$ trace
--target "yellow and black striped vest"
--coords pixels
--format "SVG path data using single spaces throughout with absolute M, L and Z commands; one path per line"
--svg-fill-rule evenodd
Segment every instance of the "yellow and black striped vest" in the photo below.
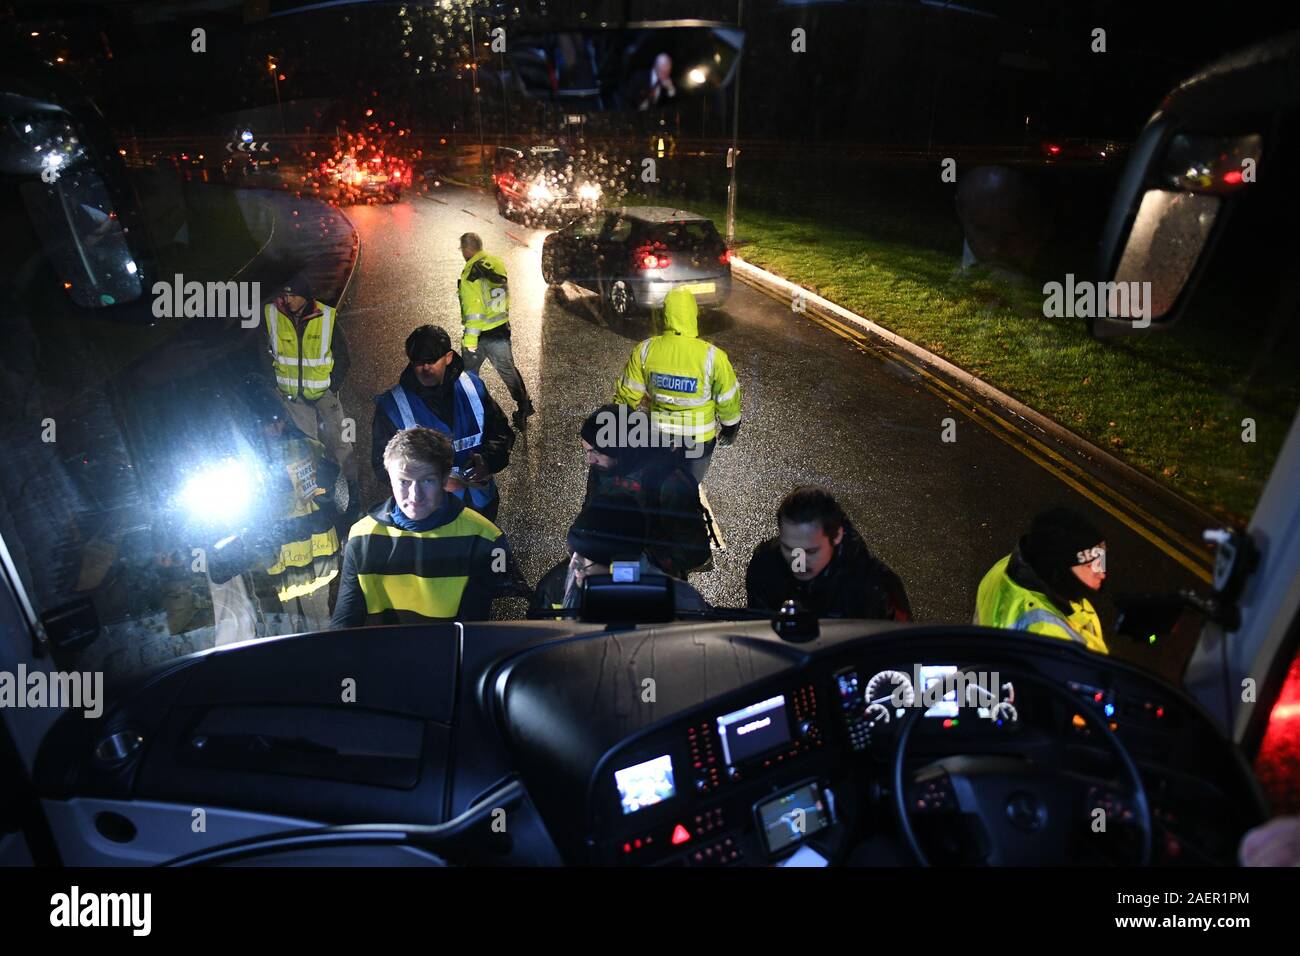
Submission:
M 368 514 L 351 527 L 348 543 L 366 605 L 368 623 L 415 623 L 420 621 L 487 618 L 488 601 L 484 596 L 493 589 L 493 581 L 505 567 L 504 550 L 495 544 L 502 536 L 500 529 L 477 512 L 464 507 L 452 521 L 427 531 L 408 531 Z M 467 588 L 473 588 L 479 607 L 461 609 Z

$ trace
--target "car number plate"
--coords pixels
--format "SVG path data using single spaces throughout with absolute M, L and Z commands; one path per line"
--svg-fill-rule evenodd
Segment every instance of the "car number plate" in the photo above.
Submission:
M 715 292 L 715 283 L 710 282 L 704 283 L 693 283 L 684 285 L 680 287 L 693 294 L 703 294 Z

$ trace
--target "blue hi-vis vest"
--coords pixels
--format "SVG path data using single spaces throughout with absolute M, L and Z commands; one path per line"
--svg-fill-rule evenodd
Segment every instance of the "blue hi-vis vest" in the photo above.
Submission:
M 453 467 L 458 470 L 482 443 L 485 419 L 484 406 L 486 391 L 482 381 L 472 373 L 463 370 L 458 378 L 455 393 L 453 428 L 439 419 L 422 399 L 399 384 L 377 397 L 376 401 L 399 430 L 420 426 L 436 429 L 451 438 L 454 453 Z M 455 493 L 465 503 L 480 510 L 498 496 L 494 478 L 484 489 L 472 488 L 463 489 Z

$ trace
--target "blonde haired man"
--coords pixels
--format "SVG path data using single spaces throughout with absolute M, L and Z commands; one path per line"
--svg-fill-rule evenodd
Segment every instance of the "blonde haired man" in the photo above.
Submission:
M 504 535 L 493 523 L 444 490 L 453 463 L 452 441 L 440 431 L 418 426 L 397 432 L 386 446 L 383 458 L 393 495 L 352 527 L 345 551 L 340 587 L 331 623 L 336 628 L 376 624 L 489 619 L 492 598 L 510 591 L 514 562 Z

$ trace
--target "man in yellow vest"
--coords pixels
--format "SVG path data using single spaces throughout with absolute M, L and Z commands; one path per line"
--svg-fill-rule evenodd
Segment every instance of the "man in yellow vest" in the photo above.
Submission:
M 984 626 L 1021 630 L 1072 641 L 1097 653 L 1108 654 L 1099 618 L 1087 596 L 1100 590 L 1106 578 L 1106 545 L 1102 534 L 1086 518 L 1071 509 L 1060 507 L 1042 512 L 1033 519 L 1029 533 L 1022 538 L 1013 552 L 996 563 L 979 584 L 975 623 Z
M 481 238 L 476 233 L 466 233 L 460 237 L 460 250 L 466 262 L 458 282 L 458 293 L 463 329 L 461 353 L 465 369 L 477 375 L 484 360 L 489 360 L 502 379 L 517 407 L 511 418 L 516 428 L 523 429 L 534 410 L 522 377 L 513 359 L 509 318 L 509 301 L 506 268 L 503 260 L 484 251 Z
M 279 497 L 276 550 L 273 562 L 267 569 L 283 609 L 293 620 L 288 626 L 296 631 L 319 631 L 329 628 L 329 583 L 338 576 L 340 543 L 334 524 L 337 514 L 330 491 L 338 471 L 326 457 L 325 445 L 307 436 L 289 422 L 282 418 L 264 423 L 269 454 L 267 463 L 272 479 L 272 493 Z
M 698 308 L 692 292 L 676 287 L 664 297 L 663 334 L 642 341 L 632 351 L 616 390 L 615 402 L 649 411 L 657 427 L 685 448 L 685 466 L 701 485 L 708 468 L 715 445 L 727 446 L 733 443 L 741 421 L 741 390 L 733 368 L 725 351 L 698 338 Z
M 332 619 L 334 628 L 379 624 L 456 620 L 488 621 L 492 598 L 516 592 L 514 559 L 502 530 L 443 489 L 453 463 L 452 440 L 433 428 L 415 427 L 396 432 L 383 453 L 393 495 L 353 526 L 344 552 L 343 571 Z
M 339 397 L 339 390 L 349 365 L 345 337 L 338 327 L 336 310 L 315 299 L 309 281 L 300 273 L 282 285 L 275 300 L 265 305 L 264 316 L 276 385 L 290 418 L 303 434 L 324 444 L 355 496 L 357 485 L 357 470 L 353 453 L 354 434 L 345 434 L 345 415 Z
M 237 463 L 236 471 L 248 470 L 249 511 L 220 520 L 221 502 L 213 499 L 209 513 L 202 499 L 190 502 L 196 512 L 213 518 L 213 539 L 199 540 L 205 550 L 219 645 L 255 638 L 258 619 L 274 634 L 322 631 L 330 626 L 329 586 L 339 575 L 341 543 L 335 525 L 339 516 L 337 466 L 329 460 L 323 444 L 303 434 L 287 415 L 282 398 L 263 383 L 251 383 L 241 397 L 252 427 L 246 432 L 244 415 L 231 422 L 234 444 L 225 446 L 226 462 Z M 205 482 L 202 494 L 217 498 L 233 489 Z M 261 612 L 275 607 L 265 599 L 274 591 L 282 621 L 275 621 Z

